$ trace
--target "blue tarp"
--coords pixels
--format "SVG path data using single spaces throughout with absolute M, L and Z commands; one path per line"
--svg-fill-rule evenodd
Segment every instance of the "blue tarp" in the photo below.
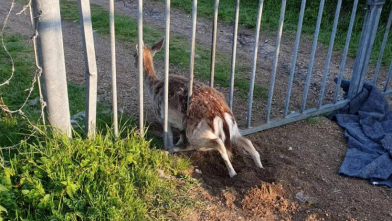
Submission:
M 355 97 L 343 108 L 334 112 L 327 117 L 337 121 L 338 125 L 345 129 L 345 136 L 348 141 L 348 150 L 338 173 L 348 176 L 369 179 L 372 184 L 377 185 L 386 185 L 392 188 L 392 112 L 387 101 L 381 92 L 372 84 L 366 82 L 361 92 Z M 341 85 L 344 91 L 348 91 L 349 85 L 349 81 L 343 80 Z

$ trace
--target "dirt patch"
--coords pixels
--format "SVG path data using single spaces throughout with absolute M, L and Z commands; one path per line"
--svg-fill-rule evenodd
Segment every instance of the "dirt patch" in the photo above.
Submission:
M 211 202 L 208 210 L 196 208 L 192 213 L 191 220 L 309 220 L 392 220 L 392 192 L 390 188 L 370 185 L 368 181 L 342 176 L 337 174 L 348 147 L 341 128 L 325 118 L 321 117 L 310 122 L 302 121 L 248 136 L 260 153 L 265 169 L 259 169 L 255 167 L 253 161 L 240 150 L 235 149 L 233 160 L 233 166 L 239 174 L 235 177 L 229 178 L 226 168 L 218 153 L 189 152 L 184 155 L 190 158 L 195 168 L 199 173 L 194 172 L 194 177 L 202 179 L 200 198 Z M 186 216 L 185 220 L 190 217 Z

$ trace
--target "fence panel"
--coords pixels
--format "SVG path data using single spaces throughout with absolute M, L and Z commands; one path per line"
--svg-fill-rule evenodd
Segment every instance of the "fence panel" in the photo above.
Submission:
M 341 60 L 337 74 L 337 83 L 333 87 L 333 95 L 324 105 L 328 77 L 330 73 L 332 59 L 334 55 L 333 48 L 339 25 L 339 19 L 343 1 L 337 1 L 327 54 L 320 81 L 315 83 L 320 87 L 315 107 L 307 108 L 309 89 L 314 72 L 320 31 L 324 11 L 325 0 L 320 0 L 317 19 L 308 63 L 304 77 L 304 84 L 302 98 L 298 104 L 299 110 L 289 112 L 289 107 L 292 97 L 293 85 L 300 49 L 301 35 L 306 9 L 306 0 L 302 0 L 298 20 L 296 37 L 293 47 L 290 68 L 287 74 L 287 92 L 284 87 L 284 103 L 281 113 L 281 117 L 272 117 L 274 90 L 286 84 L 281 84 L 275 88 L 276 79 L 281 83 L 282 79 L 278 72 L 279 67 L 278 63 L 286 10 L 286 0 L 281 1 L 280 19 L 278 25 L 268 91 L 268 97 L 265 108 L 266 112 L 265 121 L 260 120 L 260 124 L 255 126 L 251 125 L 254 96 L 255 81 L 258 70 L 256 68 L 259 63 L 258 54 L 263 45 L 259 45 L 263 10 L 269 10 L 264 7 L 264 0 L 259 0 L 254 40 L 252 64 L 251 64 L 247 111 L 246 128 L 240 131 L 244 135 L 304 119 L 313 116 L 341 108 L 345 105 L 357 94 L 361 91 L 363 83 L 366 79 L 370 60 L 381 14 L 385 0 L 367 0 L 367 9 L 353 69 L 348 97 L 339 100 L 340 87 L 344 74 L 350 43 L 358 6 L 360 0 L 354 0 L 352 7 L 351 16 Z M 97 72 L 90 14 L 89 9 L 89 0 L 79 0 L 80 15 L 82 25 L 81 29 L 84 42 L 88 86 L 87 95 L 87 130 L 90 137 L 94 135 L 95 121 Z M 62 47 L 61 29 L 58 3 L 52 3 L 55 9 L 50 10 L 58 20 L 54 21 L 57 26 L 49 37 L 57 39 L 56 46 L 49 45 L 49 41 L 45 41 L 45 45 L 39 42 L 41 56 L 40 60 L 44 68 L 44 83 L 46 83 L 48 105 L 54 104 L 57 100 L 50 96 L 57 92 L 50 92 L 50 85 L 53 79 L 65 80 L 64 53 Z M 165 13 L 164 89 L 163 134 L 165 147 L 174 146 L 168 143 L 171 139 L 172 134 L 168 120 L 169 63 L 170 41 L 170 0 L 166 0 Z M 109 0 L 109 12 L 111 44 L 113 109 L 114 133 L 118 137 L 115 40 L 114 17 L 114 0 Z M 240 0 L 236 0 L 233 27 L 231 65 L 228 98 L 229 107 L 233 109 L 238 30 L 238 26 L 240 11 Z M 192 15 L 192 30 L 190 34 L 190 50 L 188 107 L 192 94 L 192 90 L 195 60 L 197 12 L 197 0 L 193 0 Z M 218 23 L 219 0 L 215 0 L 213 15 L 210 76 L 209 82 L 210 86 L 214 87 L 214 79 L 216 47 Z M 143 137 L 144 118 L 143 94 L 143 56 L 139 56 L 138 64 L 139 84 L 139 126 Z M 372 81 L 376 83 L 379 77 L 384 50 L 386 46 L 392 20 L 392 8 L 389 15 Z M 61 101 L 65 108 L 56 108 L 55 112 L 49 105 L 49 113 L 57 113 L 60 109 L 64 111 L 60 121 L 51 120 L 70 135 L 70 128 L 69 117 L 64 118 L 63 116 L 69 116 L 68 102 Z M 138 36 L 139 54 L 143 54 L 143 0 L 138 0 Z M 46 15 L 38 13 L 37 1 L 33 0 L 37 19 L 40 15 L 40 41 L 43 42 L 49 29 L 53 21 L 45 23 Z M 389 85 L 392 77 L 392 61 L 388 73 L 382 73 L 386 80 L 382 82 L 382 90 L 387 95 L 392 94 L 392 90 Z M 66 96 L 66 82 L 59 86 L 57 81 L 56 86 L 60 91 L 62 96 Z M 57 58 L 55 68 L 52 72 L 53 64 L 46 66 L 46 61 Z M 52 77 L 48 71 L 58 74 Z M 51 50 L 54 46 L 60 50 Z M 50 48 L 49 52 L 46 47 Z

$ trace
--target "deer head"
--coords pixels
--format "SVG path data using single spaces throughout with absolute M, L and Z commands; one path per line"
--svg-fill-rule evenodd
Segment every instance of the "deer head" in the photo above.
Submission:
M 151 49 L 143 43 L 143 66 L 145 73 L 145 74 L 154 73 L 155 73 L 153 62 L 153 57 L 154 57 L 156 53 L 160 51 L 163 45 L 165 39 L 163 37 L 161 40 L 154 44 L 155 45 L 151 47 Z M 135 59 L 135 67 L 138 67 L 139 46 L 137 44 L 136 46 L 136 51 L 134 55 Z

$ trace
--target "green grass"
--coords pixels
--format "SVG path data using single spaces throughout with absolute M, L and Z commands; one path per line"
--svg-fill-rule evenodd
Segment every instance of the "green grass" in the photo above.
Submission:
M 189 69 L 189 54 L 190 44 L 189 39 L 187 39 L 182 36 L 172 34 L 170 38 L 170 63 L 177 65 L 179 67 L 185 72 Z M 133 45 L 137 45 L 137 21 L 134 19 L 127 16 L 115 14 L 115 22 L 116 38 L 122 42 L 128 44 Z M 231 57 L 225 54 L 218 52 L 216 56 L 215 77 L 215 83 L 224 87 L 229 87 L 230 72 L 231 64 Z M 195 59 L 195 68 L 194 72 L 197 79 L 208 80 L 210 72 L 210 48 L 207 48 L 197 45 L 196 49 L 196 53 L 199 57 Z M 108 11 L 98 5 L 92 4 L 91 7 L 91 16 L 94 30 L 101 34 L 105 35 L 109 35 L 109 18 Z M 79 21 L 79 16 L 77 4 L 78 3 L 62 0 L 61 5 L 62 18 L 69 21 Z M 160 30 L 144 24 L 143 30 L 144 34 L 144 42 L 150 46 L 162 38 L 164 34 L 164 29 Z M 249 87 L 249 81 L 237 77 L 235 87 L 237 87 L 242 95 L 247 94 Z M 255 86 L 259 92 L 255 93 L 255 97 L 259 96 L 263 96 L 266 98 L 265 88 L 261 86 Z M 245 72 L 248 68 L 243 64 L 237 64 L 236 68 L 237 72 Z M 156 58 L 162 60 L 165 58 L 163 52 L 156 54 Z
M 193 198 L 187 196 L 192 182 L 186 172 L 190 165 L 188 161 L 178 157 L 169 157 L 161 151 L 153 149 L 148 141 L 136 135 L 136 131 L 132 129 L 124 131 L 125 137 L 115 140 L 112 133 L 99 134 L 94 141 L 77 137 L 71 140 L 66 137 L 55 137 L 51 135 L 39 135 L 34 137 L 34 141 L 22 144 L 17 151 L 2 151 L 2 155 L 8 162 L 0 173 L 0 205 L 8 211 L 0 214 L 2 218 L 16 220 L 138 220 L 171 219 L 183 213 L 195 203 Z M 178 178 L 160 178 L 157 173 L 160 169 L 168 176 L 174 176 Z
M 261 26 L 261 31 L 276 31 L 278 27 L 278 23 L 280 15 L 281 0 L 268 0 L 264 2 Z M 343 1 L 339 22 L 337 35 L 335 41 L 334 50 L 343 50 L 350 20 L 352 7 L 354 0 Z M 320 29 L 319 42 L 329 44 L 334 18 L 337 0 L 325 1 L 322 21 Z M 246 27 L 254 29 L 256 22 L 258 6 L 258 0 L 247 0 L 245 1 L 240 1 L 240 10 L 239 23 Z M 287 1 L 284 25 L 284 33 L 294 33 L 296 32 L 301 4 L 301 0 Z M 314 34 L 320 1 L 307 1 L 302 31 L 305 37 L 310 36 Z M 349 50 L 349 55 L 354 58 L 358 46 L 365 13 L 366 1 L 359 1 L 359 3 Z M 388 17 L 389 10 L 391 7 L 391 2 L 387 2 L 384 8 L 381 16 L 380 25 L 375 41 L 374 49 L 372 52 L 371 62 L 377 61 L 378 53 L 380 49 L 384 32 Z M 233 23 L 234 18 L 235 4 L 235 0 L 220 0 L 219 11 L 219 20 L 229 23 Z M 212 19 L 213 14 L 214 0 L 198 0 L 198 15 Z M 192 0 L 171 0 L 171 6 L 183 9 L 190 14 L 192 10 Z M 388 65 L 392 57 L 392 36 L 388 36 L 388 43 L 384 52 L 383 63 Z M 156 1 L 165 2 L 164 0 L 154 0 Z
M 19 143 L 15 149 L 0 149 L 0 220 L 140 220 L 177 219 L 198 201 L 188 194 L 194 181 L 187 172 L 190 166 L 189 161 L 180 157 L 169 156 L 157 149 L 156 142 L 139 136 L 133 118 L 122 116 L 120 123 L 121 136 L 115 139 L 112 133 L 109 105 L 101 102 L 98 106 L 98 133 L 95 140 L 86 139 L 83 130 L 79 129 L 73 132 L 73 139 L 52 135 L 50 129 L 37 125 L 43 132 L 38 132 L 28 140 L 23 141 L 32 131 L 32 127 L 27 123 L 27 119 L 17 114 L 10 116 L 0 110 L 0 148 Z M 3 36 L 6 44 L 15 62 L 15 75 L 8 86 L 0 87 L 0 92 L 5 104 L 11 109 L 19 108 L 27 95 L 25 89 L 29 88 L 35 71 L 31 46 L 27 44 L 28 38 L 13 34 Z M 70 83 L 68 88 L 71 114 L 75 114 L 85 109 L 85 88 Z M 1 47 L 0 52 L 0 82 L 8 79 L 11 69 L 10 60 Z M 40 114 L 39 104 L 34 106 L 27 105 L 23 110 L 30 121 L 37 121 Z M 39 96 L 36 89 L 32 95 L 31 100 Z M 158 177 L 158 171 L 164 172 L 166 178 Z
M 10 84 L 0 87 L 0 95 L 3 99 L 4 102 L 10 110 L 14 110 L 19 109 L 25 100 L 29 92 L 25 90 L 30 88 L 33 76 L 31 74 L 35 71 L 32 54 L 33 52 L 31 47 L 30 47 L 22 42 L 27 39 L 19 35 L 5 35 L 4 40 L 9 52 L 13 58 L 15 67 L 14 77 L 11 79 Z M 0 135 L 0 146 L 8 146 L 17 143 L 27 133 L 29 128 L 25 119 L 17 114 L 16 113 L 12 119 L 0 109 L 0 126 L 1 130 Z M 0 47 L 0 82 L 2 83 L 10 77 L 12 68 L 10 59 L 3 48 L 4 47 Z M 23 110 L 28 118 L 34 120 L 38 119 L 39 115 L 39 106 L 31 106 L 27 105 Z M 38 93 L 35 89 L 31 96 L 32 99 L 38 97 Z M 23 121 L 19 121 L 20 118 Z

